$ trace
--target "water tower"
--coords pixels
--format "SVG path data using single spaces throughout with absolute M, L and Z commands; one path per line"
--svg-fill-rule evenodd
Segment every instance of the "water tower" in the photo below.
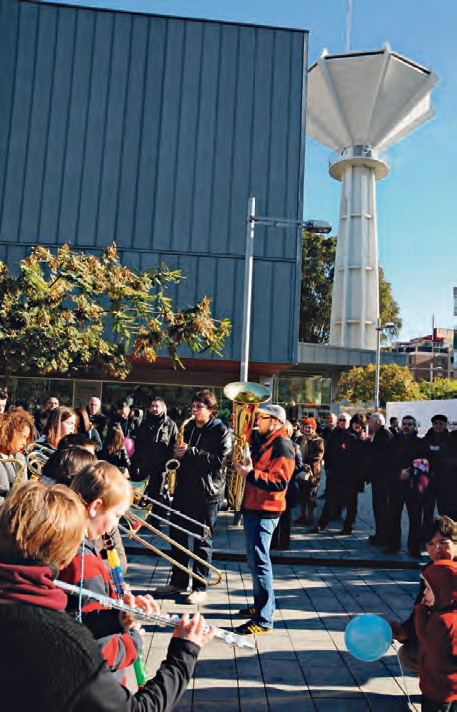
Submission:
M 377 320 L 379 315 L 378 260 L 375 182 L 388 174 L 388 165 L 377 154 L 422 124 L 434 115 L 430 101 L 430 92 L 438 80 L 434 72 L 395 53 L 386 45 L 382 50 L 331 55 L 325 53 L 308 71 L 307 134 L 341 155 L 329 165 L 330 176 L 342 182 L 339 225 L 331 317 L 330 344 L 345 347 L 375 349 Z

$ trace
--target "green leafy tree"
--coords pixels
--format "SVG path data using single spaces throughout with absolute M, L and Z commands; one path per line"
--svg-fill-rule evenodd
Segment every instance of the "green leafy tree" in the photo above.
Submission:
M 406 366 L 401 366 L 394 363 L 380 366 L 380 380 L 379 393 L 381 406 L 388 401 L 424 400 L 424 396 L 418 384 L 414 379 L 410 371 Z M 365 367 L 354 367 L 343 374 L 339 382 L 337 397 L 355 404 L 359 402 L 366 404 L 374 400 L 375 382 L 375 364 L 370 364 Z
M 457 381 L 447 378 L 436 378 L 430 386 L 430 381 L 422 380 L 419 383 L 420 391 L 425 399 L 440 400 L 454 399 L 457 398 Z
M 337 238 L 311 233 L 304 231 L 303 236 L 302 267 L 301 287 L 299 341 L 311 343 L 322 343 L 328 341 L 330 330 L 331 308 Z M 393 297 L 391 284 L 385 280 L 383 270 L 379 266 L 379 283 L 380 317 L 382 323 L 391 322 L 396 326 L 389 331 L 389 336 L 382 334 L 383 341 L 398 336 L 402 326 L 402 321 L 399 314 L 399 306 Z
M 379 265 L 379 308 L 381 323 L 393 323 L 394 327 L 389 330 L 389 334 L 381 333 L 381 341 L 392 340 L 398 336 L 403 325 L 400 316 L 400 308 L 398 303 L 393 296 L 391 283 L 385 279 L 383 269 Z
M 328 341 L 330 329 L 331 307 L 336 249 L 336 237 L 326 237 L 320 234 L 314 234 L 304 231 L 303 236 L 302 267 L 299 340 L 303 342 L 314 343 L 322 343 Z
M 162 349 L 172 360 L 175 367 L 181 365 L 177 350 L 183 343 L 198 352 L 207 350 L 219 354 L 230 329 L 228 320 L 215 320 L 211 315 L 211 300 L 205 297 L 195 305 L 185 309 L 174 309 L 171 299 L 166 294 L 167 285 L 179 282 L 183 277 L 179 270 L 171 271 L 164 264 L 143 272 L 131 269 L 121 264 L 115 244 L 104 249 L 101 256 L 74 251 L 66 244 L 53 253 L 40 246 L 32 248 L 29 256 L 21 261 L 17 276 L 13 276 L 5 263 L 0 262 L 0 369 L 7 381 L 11 373 L 68 374 L 80 372 L 108 375 L 124 379 L 131 369 L 130 355 L 153 363 Z

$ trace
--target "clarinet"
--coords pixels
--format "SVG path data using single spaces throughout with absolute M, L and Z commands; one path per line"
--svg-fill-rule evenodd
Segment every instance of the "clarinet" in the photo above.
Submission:
M 108 597 L 91 591 L 87 589 L 58 580 L 55 580 L 55 585 L 67 592 L 69 595 L 80 596 L 85 599 L 97 601 L 105 607 L 128 613 L 145 622 L 163 627 L 168 626 L 176 627 L 180 619 L 180 615 L 171 615 L 163 613 L 148 613 L 136 606 L 129 606 L 120 599 L 113 599 Z M 207 625 L 205 628 L 205 633 L 211 629 L 214 633 L 215 638 L 222 641 L 227 644 L 242 648 L 255 649 L 255 645 L 244 637 L 227 630 L 221 628 L 211 627 Z
M 121 566 L 119 556 L 114 544 L 112 537 L 109 533 L 105 533 L 102 537 L 107 555 L 108 564 L 110 566 L 114 588 L 119 599 L 126 593 L 126 585 Z M 137 657 L 133 663 L 133 667 L 138 687 L 142 689 L 147 682 L 142 650 L 139 650 Z

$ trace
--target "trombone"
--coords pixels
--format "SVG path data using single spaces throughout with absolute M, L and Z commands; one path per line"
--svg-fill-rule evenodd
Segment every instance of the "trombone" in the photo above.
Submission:
M 213 565 L 209 563 L 165 534 L 148 522 L 130 510 L 123 516 L 128 526 L 119 524 L 119 529 L 129 537 L 137 541 L 152 551 L 205 585 L 212 586 L 219 584 L 222 578 L 222 572 Z M 188 516 L 141 493 L 133 487 L 138 502 L 132 506 L 136 509 L 141 509 L 139 503 L 144 499 L 153 505 L 148 508 L 146 516 L 154 516 L 159 520 L 201 541 L 205 539 L 210 533 L 209 527 Z M 216 575 L 215 580 L 208 582 L 203 577 L 189 569 L 155 546 L 138 535 L 138 529 L 143 526 L 173 546 L 186 553 L 189 557 L 202 564 Z M 202 534 L 192 532 L 173 522 L 169 522 L 164 518 L 152 511 L 152 506 L 155 504 L 201 528 Z

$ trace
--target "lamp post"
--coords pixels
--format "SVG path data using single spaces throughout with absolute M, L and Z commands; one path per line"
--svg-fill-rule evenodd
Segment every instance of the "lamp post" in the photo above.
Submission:
M 395 327 L 395 323 L 389 322 L 382 324 L 380 318 L 378 318 L 376 328 L 376 350 L 375 373 L 375 386 L 374 409 L 377 413 L 379 406 L 379 392 L 380 370 L 380 349 L 381 333 L 386 329 L 390 329 Z
M 429 387 L 430 389 L 430 400 L 433 400 L 433 388 L 434 378 L 435 372 L 442 372 L 444 369 L 440 366 L 434 366 L 434 362 L 433 359 L 430 363 Z
M 248 202 L 247 229 L 246 237 L 245 262 L 242 337 L 240 367 L 240 381 L 248 381 L 252 301 L 253 268 L 254 250 L 255 226 L 260 225 L 268 227 L 275 227 L 299 229 L 305 229 L 311 232 L 328 234 L 332 228 L 330 224 L 324 221 L 314 220 L 304 221 L 279 218 L 256 216 L 256 204 L 255 197 L 251 197 Z

